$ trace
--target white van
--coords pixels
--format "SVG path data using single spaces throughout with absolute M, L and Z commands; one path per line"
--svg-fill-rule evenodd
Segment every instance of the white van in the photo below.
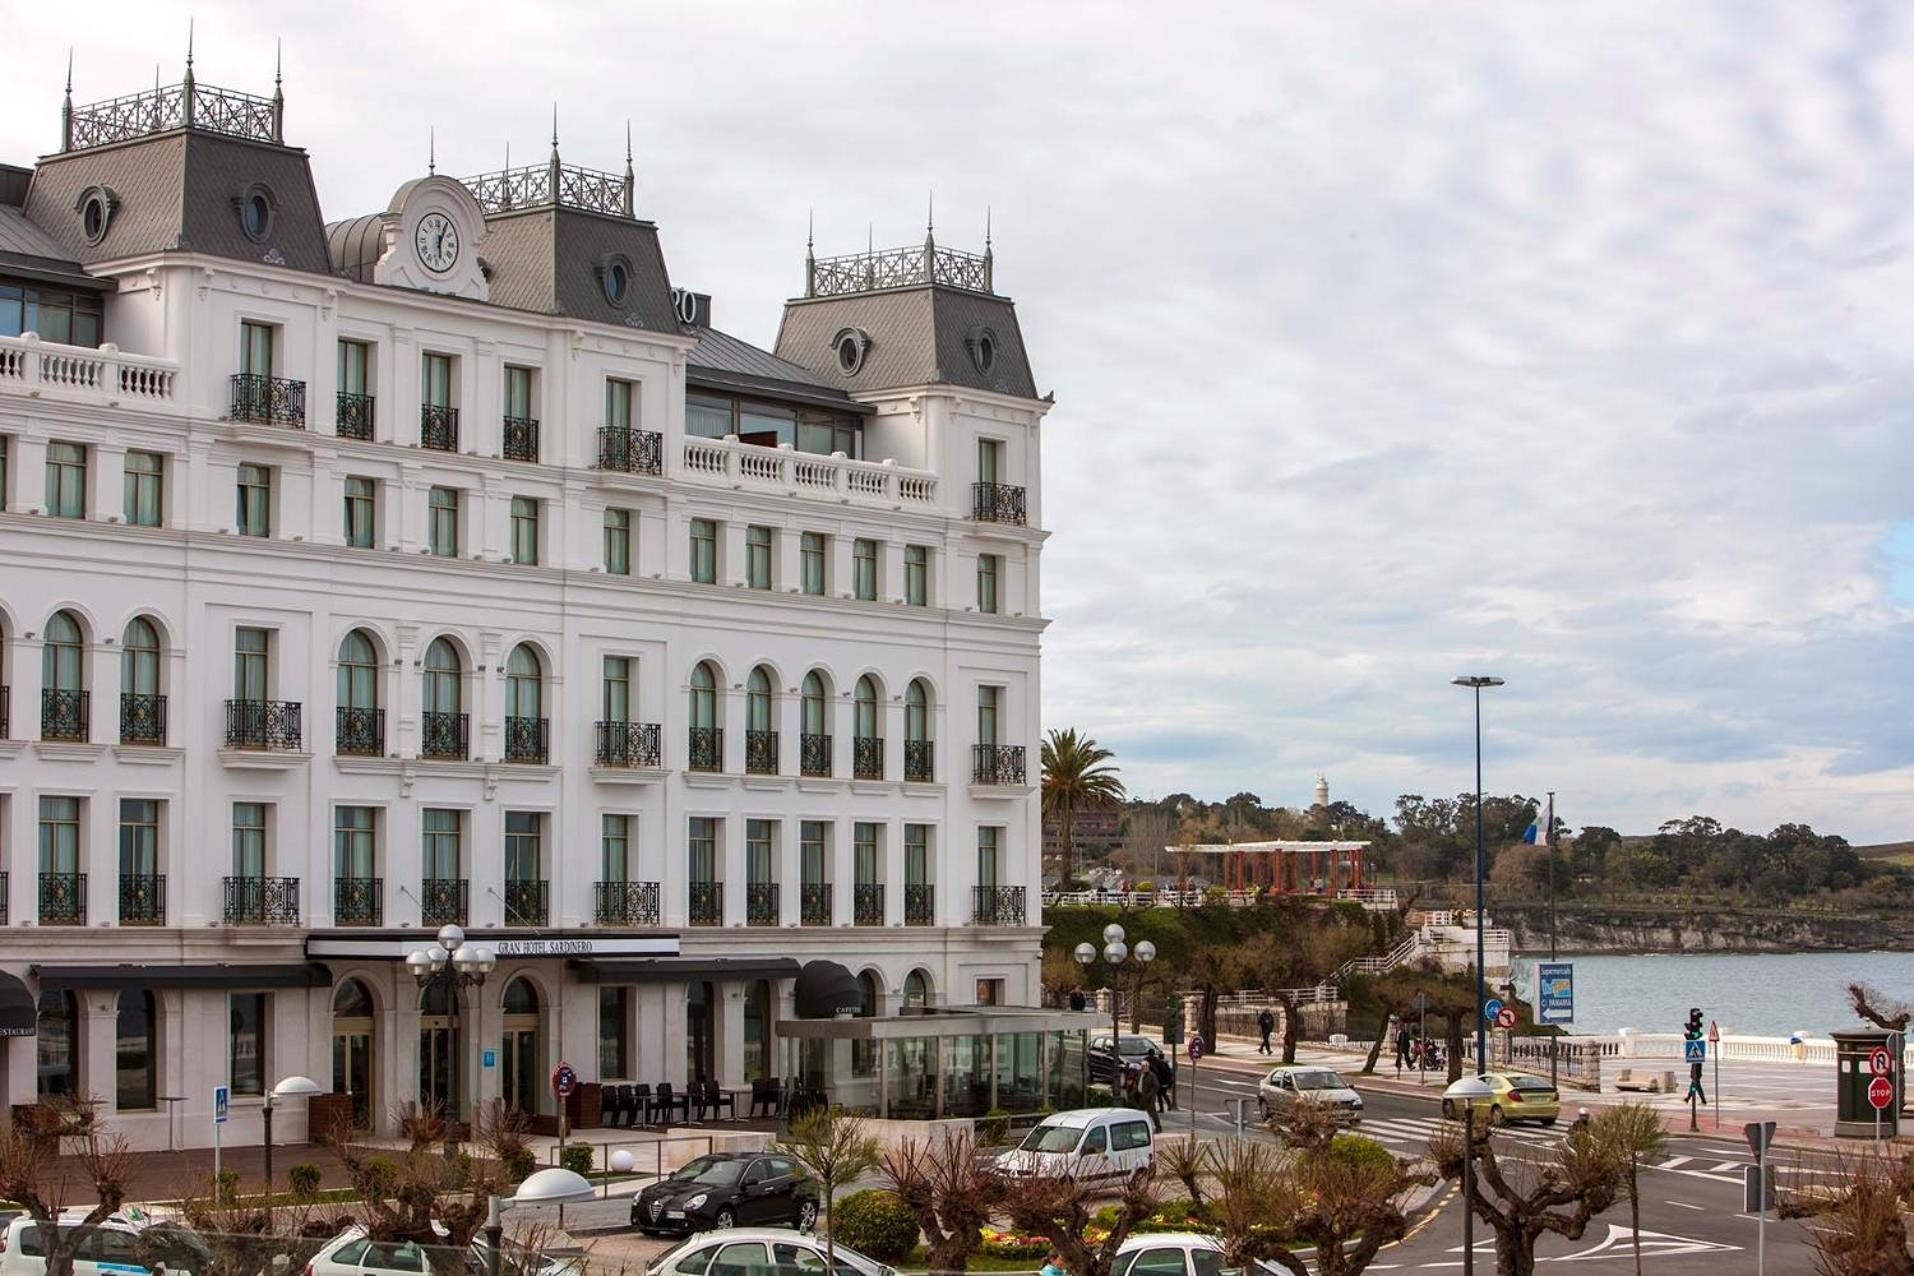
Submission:
M 1041 1120 L 1016 1149 L 1001 1157 L 997 1168 L 1013 1177 L 1071 1177 L 1082 1181 L 1124 1179 L 1148 1170 L 1155 1163 L 1152 1127 L 1148 1113 L 1128 1108 L 1094 1108 L 1059 1112 Z
M 150 1255 L 164 1262 L 170 1273 L 205 1272 L 211 1267 L 211 1257 L 202 1240 L 190 1231 L 175 1224 L 159 1223 L 140 1209 L 131 1207 L 108 1216 L 83 1240 L 73 1260 L 74 1276 L 141 1276 L 151 1270 L 142 1260 Z M 0 1235 L 0 1276 L 45 1276 L 46 1262 L 39 1226 L 27 1215 L 21 1214 L 9 1220 Z M 89 1210 L 77 1206 L 62 1213 L 61 1225 L 82 1221 Z M 155 1241 L 142 1247 L 140 1237 L 153 1228 Z

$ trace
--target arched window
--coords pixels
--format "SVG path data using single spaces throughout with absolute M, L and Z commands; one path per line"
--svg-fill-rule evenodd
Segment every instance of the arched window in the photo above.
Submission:
M 824 678 L 815 670 L 806 674 L 801 686 L 801 730 L 803 734 L 813 736 L 827 736 L 828 703 Z
M 39 1098 L 71 1098 L 78 1093 L 79 1051 L 77 1007 L 72 993 L 67 991 L 46 991 L 40 996 L 36 1031 L 37 1091 Z
M 929 979 L 922 970 L 913 970 L 906 978 L 903 985 L 903 1005 L 907 1008 L 923 1008 L 929 1006 L 930 990 Z
M 376 649 L 372 639 L 365 631 L 355 629 L 346 635 L 339 648 L 337 678 L 337 704 L 343 710 L 368 711 L 377 709 L 379 698 L 379 673 Z
M 769 732 L 775 730 L 773 698 L 773 685 L 768 671 L 760 665 L 752 670 L 747 683 L 747 730 L 754 732 Z
M 693 668 L 690 682 L 691 690 L 691 726 L 695 729 L 712 729 L 717 727 L 716 688 L 716 677 L 710 665 L 704 661 Z
M 859 678 L 854 691 L 855 737 L 859 739 L 875 739 L 880 736 L 879 719 L 881 699 L 875 680 L 868 674 Z
M 155 1038 L 156 1026 L 152 993 L 144 990 L 129 989 L 121 992 L 118 1002 L 116 1030 L 116 1108 L 122 1111 L 151 1110 L 157 1106 L 154 1062 L 156 1057 Z
M 89 715 L 84 681 L 84 641 L 80 624 L 69 611 L 53 613 L 47 624 L 43 649 L 42 692 L 42 737 L 51 740 L 86 741 L 89 737 Z
M 929 740 L 930 717 L 930 696 L 928 688 L 922 679 L 915 679 L 909 684 L 906 700 L 905 735 L 907 741 L 921 743 Z
M 503 1029 L 501 1056 L 503 1061 L 502 1096 L 508 1107 L 528 1114 L 538 1112 L 542 1091 L 539 1002 L 536 990 L 529 980 L 521 977 L 507 985 L 502 999 Z
M 520 644 L 512 651 L 507 664 L 507 716 L 533 720 L 542 718 L 542 665 L 537 652 L 528 644 Z
M 369 990 L 358 979 L 347 979 L 336 988 L 332 1003 L 332 1092 L 351 1096 L 354 1128 L 371 1128 L 374 1007 Z
M 332 1004 L 332 1012 L 335 1019 L 370 1019 L 374 1012 L 373 1002 L 367 987 L 358 979 L 347 979 L 336 988 Z
M 536 989 L 529 979 L 521 977 L 513 980 L 506 988 L 502 1000 L 502 1012 L 506 1015 L 535 1014 L 539 1013 L 539 1002 Z
M 881 1009 L 882 986 L 877 972 L 868 970 L 857 976 L 861 998 L 859 1016 L 867 1018 L 876 1017 Z M 852 1040 L 851 1045 L 851 1062 L 853 1076 L 869 1076 L 875 1073 L 875 1049 L 880 1043 L 869 1040 Z
M 461 713 L 462 695 L 462 663 L 455 647 L 448 639 L 441 637 L 431 643 L 425 656 L 422 710 L 429 713 Z
M 126 625 L 122 638 L 122 695 L 154 696 L 160 693 L 160 646 L 157 632 L 151 621 L 144 617 L 135 617 Z

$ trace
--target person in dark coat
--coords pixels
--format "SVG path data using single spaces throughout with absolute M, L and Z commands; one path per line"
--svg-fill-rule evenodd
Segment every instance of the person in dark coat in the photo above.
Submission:
M 1265 1007 L 1258 1016 L 1257 1023 L 1260 1036 L 1259 1053 L 1266 1055 L 1273 1054 L 1271 1039 L 1276 1023 L 1274 1015 L 1269 1008 Z
M 1159 1113 L 1160 1103 L 1160 1088 L 1157 1076 L 1153 1066 L 1145 1066 L 1139 1069 L 1136 1086 L 1137 1105 L 1149 1114 L 1153 1127 L 1158 1133 L 1162 1130 Z
M 1410 1055 L 1412 1039 L 1406 1022 L 1399 1022 L 1395 1040 L 1396 1057 L 1394 1063 L 1399 1074 L 1406 1066 L 1410 1066 Z
M 1152 1054 L 1149 1060 L 1149 1066 L 1156 1076 L 1158 1083 L 1158 1093 L 1163 1106 L 1174 1111 L 1176 1106 L 1174 1069 L 1168 1059 L 1161 1054 Z

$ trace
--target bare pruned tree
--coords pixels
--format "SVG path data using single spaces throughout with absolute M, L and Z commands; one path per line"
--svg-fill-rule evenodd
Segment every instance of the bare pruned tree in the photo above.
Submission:
M 71 1276 L 75 1256 L 100 1224 L 123 1205 L 132 1159 L 124 1137 L 107 1129 L 99 1116 L 103 1103 L 91 1095 L 77 1095 L 67 1102 L 42 1101 L 15 1113 L 11 1127 L 0 1136 L 0 1196 L 19 1204 L 37 1224 L 47 1276 Z M 92 1203 L 81 1217 L 58 1223 L 68 1206 L 84 1199 Z
M 1914 1010 L 1904 1001 L 1888 996 L 1867 983 L 1857 981 L 1848 986 L 1847 993 L 1850 1004 L 1856 1015 L 1887 1031 L 1905 1032 L 1914 1016 Z
M 892 1191 L 914 1212 L 926 1242 L 927 1265 L 935 1272 L 961 1272 L 982 1244 L 982 1230 L 1004 1198 L 1005 1182 L 978 1163 L 973 1135 L 946 1129 L 921 1140 L 906 1139 L 883 1157 L 882 1171 Z
M 1808 1244 L 1815 1251 L 1820 1276 L 1914 1276 L 1914 1254 L 1910 1253 L 1906 1214 L 1909 1200 L 1914 1200 L 1914 1154 L 1889 1159 L 1870 1151 L 1826 1157 L 1801 1167 L 1779 1186 L 1777 1205 L 1781 1217 L 1807 1221 Z
M 1064 1269 L 1073 1276 L 1109 1276 L 1118 1250 L 1136 1225 L 1154 1213 L 1161 1203 L 1151 1172 L 1146 1169 L 1128 1178 L 1122 1187 L 1114 1221 L 1096 1240 L 1090 1239 L 1092 1217 L 1098 1199 L 1109 1192 L 1107 1186 L 1092 1187 L 1070 1176 L 1043 1176 L 1021 1179 L 1005 1189 L 1006 1212 L 1013 1225 L 1028 1233 L 1045 1237 L 1063 1260 Z

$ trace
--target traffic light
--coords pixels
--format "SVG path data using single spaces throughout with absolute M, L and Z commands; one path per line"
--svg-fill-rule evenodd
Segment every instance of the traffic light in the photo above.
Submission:
M 1690 1063 L 1690 1084 L 1687 1098 L 1691 1101 L 1691 1127 L 1693 1124 L 1693 1101 L 1707 1102 L 1705 1091 L 1702 1084 L 1703 1066 L 1701 1062 L 1695 1061 Z M 1700 1042 L 1704 1040 L 1704 1015 L 1699 1007 L 1691 1007 L 1683 1032 L 1684 1042 Z
M 1703 1021 L 1704 1017 L 1701 1008 L 1690 1008 L 1688 1019 L 1683 1032 L 1684 1040 L 1691 1041 L 1702 1040 L 1704 1035 Z

